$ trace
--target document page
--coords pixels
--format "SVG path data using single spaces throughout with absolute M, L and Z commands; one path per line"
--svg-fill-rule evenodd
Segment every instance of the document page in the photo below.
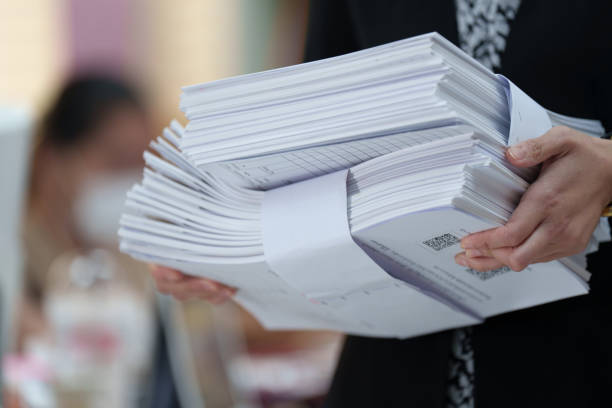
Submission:
M 379 264 L 384 265 L 385 270 L 395 277 L 425 288 L 456 305 L 461 305 L 475 315 L 483 318 L 564 298 L 588 293 L 588 286 L 584 280 L 557 261 L 532 265 L 520 273 L 506 267 L 486 272 L 480 272 L 457 265 L 453 257 L 462 250 L 459 245 L 461 238 L 470 233 L 498 226 L 479 219 L 454 208 L 440 208 L 396 218 L 390 221 L 359 231 L 353 231 L 353 236 Z
M 218 175 L 222 178 L 244 187 L 266 190 L 342 170 L 371 159 L 411 146 L 458 135 L 470 133 L 472 129 L 466 126 L 449 126 L 420 131 L 406 132 L 385 136 L 364 139 L 293 151 L 247 159 L 217 163 L 206 166 L 205 170 Z

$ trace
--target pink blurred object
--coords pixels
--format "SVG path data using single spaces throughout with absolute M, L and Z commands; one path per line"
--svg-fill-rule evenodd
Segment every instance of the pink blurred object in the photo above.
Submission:
M 89 71 L 93 70 L 97 71 L 112 72 L 117 74 L 122 73 L 125 69 L 130 57 L 130 28 L 132 17 L 131 2 L 123 0 L 93 0 L 89 1 L 69 0 L 67 4 L 69 49 L 70 67 L 73 72 Z
M 100 325 L 81 324 L 72 328 L 72 332 L 69 334 L 67 348 L 77 354 L 90 357 L 96 356 L 97 358 L 106 359 L 115 358 L 118 354 L 119 350 L 121 346 L 119 336 L 113 328 Z
M 333 341 L 315 348 L 284 352 L 276 352 L 238 355 L 229 363 L 229 368 L 234 384 L 248 395 L 257 395 L 264 405 L 277 402 L 316 399 L 325 395 L 332 377 L 339 352 L 341 341 Z
M 34 380 L 45 382 L 49 382 L 53 377 L 51 367 L 45 362 L 40 359 L 33 356 L 26 356 L 14 354 L 11 354 L 4 356 L 2 363 L 4 381 L 9 385 L 14 385 L 23 383 L 27 381 Z

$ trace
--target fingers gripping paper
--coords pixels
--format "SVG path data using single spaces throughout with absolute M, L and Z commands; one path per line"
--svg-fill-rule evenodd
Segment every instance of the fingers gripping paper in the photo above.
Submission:
M 386 334 L 391 336 L 406 337 L 479 322 L 480 321 L 437 301 L 407 284 L 392 277 L 383 270 L 353 241 L 348 224 L 346 178 L 349 171 L 345 170 L 266 192 L 264 196 L 263 213 L 263 234 L 265 258 L 270 269 L 312 301 L 328 306 L 346 321 L 354 321 L 353 332 Z

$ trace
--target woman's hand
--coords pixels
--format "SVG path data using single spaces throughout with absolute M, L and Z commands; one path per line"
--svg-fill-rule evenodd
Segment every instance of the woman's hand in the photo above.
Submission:
M 196 277 L 188 276 L 176 270 L 156 265 L 151 265 L 151 274 L 155 281 L 159 292 L 171 295 L 178 300 L 182 301 L 194 298 L 202 299 L 214 304 L 221 304 L 233 296 L 238 290 L 209 279 Z
M 482 271 L 495 269 L 505 265 L 518 272 L 533 263 L 544 262 L 576 254 L 584 250 L 599 220 L 603 210 L 612 200 L 612 141 L 595 138 L 566 127 L 555 127 L 542 136 L 522 142 L 508 149 L 506 156 L 509 161 L 518 167 L 528 167 L 542 164 L 541 173 L 524 195 L 509 221 L 504 226 L 472 234 L 462 239 L 461 246 L 466 251 L 457 255 L 455 259 L 458 264 Z

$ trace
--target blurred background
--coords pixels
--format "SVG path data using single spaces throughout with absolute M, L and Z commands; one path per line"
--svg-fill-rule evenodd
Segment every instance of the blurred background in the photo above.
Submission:
M 186 123 L 178 107 L 181 86 L 298 63 L 302 60 L 308 10 L 308 0 L 6 0 L 0 3 L 0 255 L 0 348 L 2 352 L 1 400 L 4 407 L 318 407 L 328 387 L 342 339 L 336 332 L 267 332 L 234 303 L 215 308 L 197 300 L 180 303 L 156 293 L 146 267 L 117 252 L 116 232 L 126 190 L 141 177 L 145 146 L 174 118 Z

